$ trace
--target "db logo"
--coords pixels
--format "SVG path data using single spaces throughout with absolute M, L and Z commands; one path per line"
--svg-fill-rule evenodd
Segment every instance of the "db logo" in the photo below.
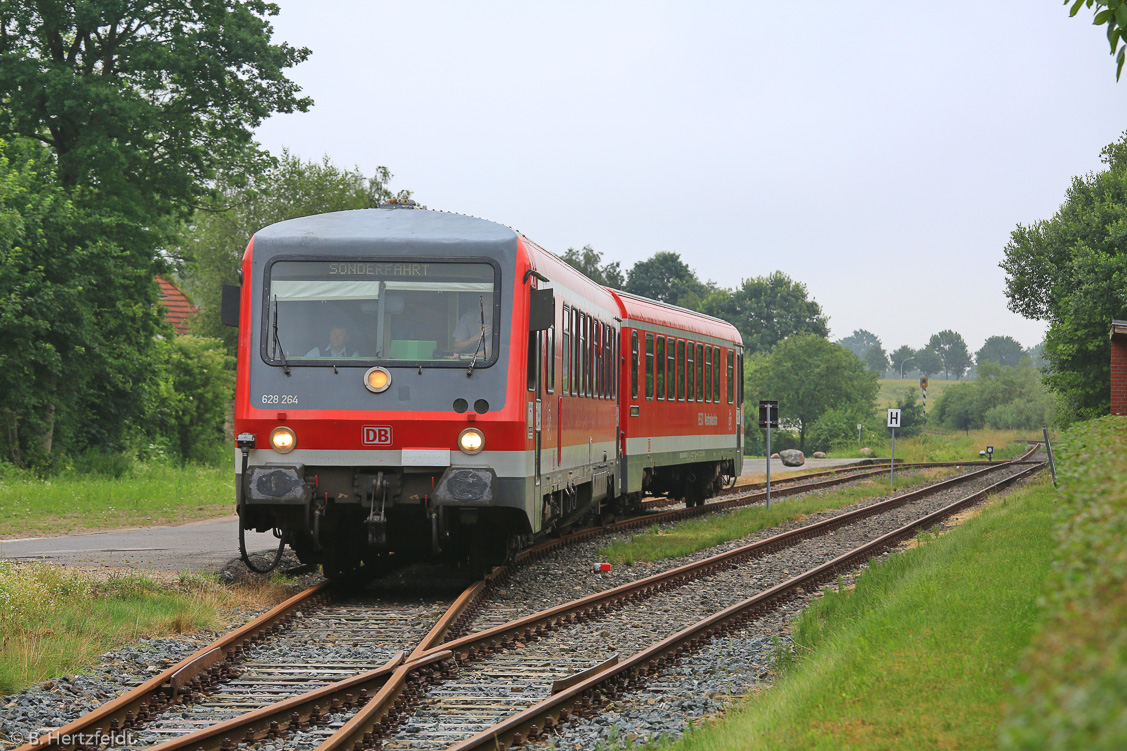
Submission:
M 363 426 L 362 431 L 362 445 L 381 446 L 390 446 L 392 443 L 392 430 L 391 426 Z

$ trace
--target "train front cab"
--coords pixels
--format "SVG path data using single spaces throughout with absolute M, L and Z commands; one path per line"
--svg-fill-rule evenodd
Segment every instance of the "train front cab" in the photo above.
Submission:
M 479 556 L 504 557 L 508 540 L 538 533 L 542 516 L 533 488 L 534 403 L 527 398 L 527 342 L 545 338 L 540 330 L 529 333 L 537 299 L 552 311 L 551 295 L 532 295 L 527 262 L 515 232 L 490 222 L 434 212 L 372 211 L 296 219 L 257 234 L 243 259 L 235 427 L 242 447 L 235 449 L 240 508 L 245 529 L 279 530 L 303 561 L 324 564 L 329 573 L 341 573 L 387 553 L 462 558 L 476 548 Z M 486 320 L 485 335 L 476 352 L 454 352 L 456 325 L 471 312 Z M 346 353 L 322 355 L 319 344 L 337 323 L 352 331 Z M 418 333 L 430 317 L 442 322 L 438 334 Z M 448 242 L 451 234 L 467 239 L 456 246 Z M 281 433 L 290 444 L 280 445 L 273 440 Z M 315 230 L 323 240 L 308 241 Z

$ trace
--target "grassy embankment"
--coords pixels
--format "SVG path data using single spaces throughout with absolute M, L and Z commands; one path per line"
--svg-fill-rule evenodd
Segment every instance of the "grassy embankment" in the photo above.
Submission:
M 855 589 L 829 592 L 803 612 L 794 631 L 797 654 L 773 689 L 750 698 L 720 722 L 712 723 L 671 745 L 679 751 L 710 751 L 722 749 L 995 749 L 1011 674 L 1034 630 L 1054 548 L 1051 528 L 1056 492 L 1043 478 L 1035 487 L 1012 494 L 945 535 L 923 535 L 920 545 L 875 565 L 857 579 Z
M 179 583 L 171 588 L 144 575 L 131 574 L 100 581 L 49 564 L 0 562 L 0 695 L 11 693 L 44 679 L 78 671 L 95 664 L 99 655 L 143 636 L 156 637 L 221 626 L 221 612 L 238 607 L 262 608 L 280 602 L 290 590 L 281 579 L 228 588 L 202 577 L 182 576 Z
M 728 513 L 708 516 L 680 523 L 665 531 L 655 527 L 633 536 L 627 541 L 617 541 L 599 550 L 601 560 L 625 565 L 687 555 L 730 540 L 742 538 L 764 529 L 802 518 L 810 514 L 844 507 L 868 499 L 889 495 L 890 480 L 886 477 L 864 480 L 848 487 L 795 498 L 781 498 L 773 502 L 771 510 L 759 505 L 738 509 Z M 895 484 L 897 492 L 954 474 L 956 470 L 937 468 L 898 475 Z
M 180 467 L 158 463 L 138 463 L 124 468 L 119 476 L 71 470 L 46 478 L 15 470 L 9 465 L 0 465 L 0 537 L 50 535 L 102 529 L 181 523 L 234 513 L 233 470 L 229 467 L 194 466 Z

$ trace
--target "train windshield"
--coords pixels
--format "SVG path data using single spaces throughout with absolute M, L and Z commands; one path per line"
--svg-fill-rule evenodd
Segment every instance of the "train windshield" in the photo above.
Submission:
M 266 307 L 265 352 L 269 361 L 294 365 L 349 361 L 394 361 L 436 364 L 475 360 L 480 367 L 490 363 L 494 349 L 496 268 L 489 263 L 471 263 L 383 261 L 278 261 L 269 266 Z

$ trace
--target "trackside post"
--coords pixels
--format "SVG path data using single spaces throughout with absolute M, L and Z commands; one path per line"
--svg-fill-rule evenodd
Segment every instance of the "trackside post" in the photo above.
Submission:
M 771 427 L 778 427 L 778 400 L 760 400 L 759 405 L 759 426 L 766 429 L 767 446 L 766 451 L 766 505 L 769 510 L 771 503 L 770 488 L 771 436 Z
M 888 411 L 888 418 L 887 425 L 891 430 L 891 448 L 890 471 L 890 486 L 894 492 L 895 450 L 895 429 L 900 426 L 901 416 L 901 409 L 890 408 Z

